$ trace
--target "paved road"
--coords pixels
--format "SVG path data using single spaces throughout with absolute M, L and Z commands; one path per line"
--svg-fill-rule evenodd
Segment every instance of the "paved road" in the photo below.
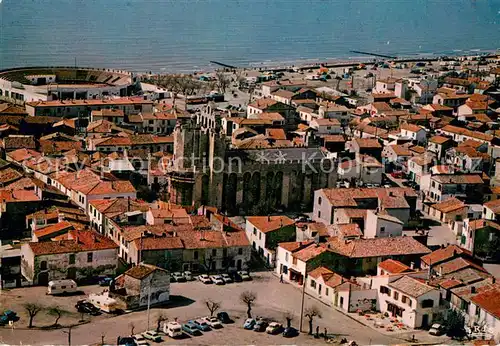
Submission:
M 203 285 L 199 282 L 172 284 L 172 294 L 183 305 L 162 309 L 150 309 L 150 328 L 155 328 L 156 317 L 161 313 L 171 320 L 175 318 L 182 322 L 186 320 L 207 315 L 208 311 L 204 303 L 206 299 L 222 302 L 221 310 L 225 310 L 235 319 L 236 323 L 219 331 L 213 331 L 199 337 L 174 342 L 178 344 L 290 344 L 324 344 L 324 342 L 302 335 L 292 341 L 281 337 L 246 331 L 240 328 L 245 317 L 245 307 L 239 300 L 241 293 L 247 289 L 256 293 L 258 298 L 253 311 L 254 316 L 264 316 L 284 322 L 284 313 L 289 312 L 295 315 L 292 325 L 297 327 L 299 323 L 301 293 L 298 289 L 288 284 L 280 284 L 276 278 L 269 273 L 258 273 L 253 282 L 233 284 L 224 286 Z M 88 324 L 77 327 L 72 330 L 72 345 L 100 343 L 101 335 L 105 335 L 105 342 L 113 343 L 119 335 L 129 335 L 132 323 L 135 327 L 135 334 L 147 329 L 147 311 L 142 311 L 111 318 L 102 318 Z M 391 344 L 402 343 L 402 340 L 384 335 L 355 321 L 341 313 L 306 296 L 305 307 L 315 305 L 321 310 L 322 318 L 314 322 L 314 329 L 318 323 L 321 331 L 326 327 L 329 333 L 345 336 L 349 340 L 355 340 L 361 344 Z M 34 330 L 16 330 L 0 329 L 0 343 L 41 345 L 42 344 L 67 344 L 67 335 L 61 330 L 48 331 Z

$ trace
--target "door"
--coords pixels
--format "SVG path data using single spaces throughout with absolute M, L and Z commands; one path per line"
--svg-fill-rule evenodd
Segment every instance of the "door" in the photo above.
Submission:
M 320 296 L 322 293 L 322 286 L 323 285 L 319 284 L 318 293 Z
M 43 272 L 38 275 L 38 284 L 43 286 L 47 286 L 49 281 L 48 278 L 48 274 L 47 272 Z
M 428 314 L 424 314 L 422 317 L 422 326 L 420 327 L 424 328 L 427 328 L 429 325 L 429 316 Z
M 74 267 L 70 267 L 69 269 L 68 267 L 67 274 L 67 279 L 71 279 L 75 280 L 76 278 L 76 268 Z

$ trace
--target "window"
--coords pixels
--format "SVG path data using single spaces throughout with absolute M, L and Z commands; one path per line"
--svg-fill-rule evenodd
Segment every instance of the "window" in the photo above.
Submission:
M 91 252 L 87 253 L 87 262 L 89 262 L 89 263 L 93 261 L 93 254 L 94 253 Z
M 214 249 L 212 251 L 212 256 L 217 256 L 217 251 L 218 250 Z
M 310 283 L 310 287 L 312 288 L 316 288 L 316 284 L 315 280 L 311 280 Z
M 287 263 L 289 259 L 289 255 L 287 251 L 285 254 L 285 260 Z
M 320 197 L 318 197 L 318 205 L 321 205 L 322 201 L 322 198 Z
M 385 231 L 385 227 L 381 227 L 380 230 L 381 233 L 384 233 Z
M 297 259 L 294 257 L 292 261 L 293 265 L 297 265 Z
M 409 307 L 412 307 L 412 300 L 410 299 L 408 299 L 408 303 Z
M 401 303 L 406 303 L 408 298 L 407 296 L 403 295 L 401 301 L 403 302 Z
M 319 219 L 321 216 L 321 211 L 317 211 L 319 212 L 317 214 Z
M 480 316 L 480 312 L 481 310 L 479 306 L 476 306 L 475 314 L 476 316 Z
M 198 251 L 194 251 L 193 256 L 193 257 L 196 261 L 198 258 Z
M 263 233 L 259 233 L 259 240 L 261 240 L 262 236 L 261 238 L 262 234 Z
M 432 188 L 435 188 L 435 183 L 433 180 L 431 186 L 432 184 Z
M 47 261 L 41 261 L 40 266 L 40 270 L 46 270 L 47 268 Z
M 255 227 L 253 229 L 253 234 L 256 235 L 257 231 Z
M 70 254 L 69 257 L 69 264 L 75 264 L 75 254 Z
M 225 247 L 223 250 L 223 257 L 227 257 L 227 250 Z
M 427 300 L 423 300 L 421 306 L 422 304 L 422 308 L 432 308 L 434 304 L 434 301 L 431 299 L 425 299 Z
M 384 286 L 380 286 L 380 290 L 379 288 L 380 293 L 386 294 L 390 295 L 391 291 L 388 287 Z
M 238 255 L 242 255 L 243 253 L 243 248 L 238 248 Z
M 393 295 L 393 298 L 396 300 L 400 299 L 399 298 L 399 293 L 395 291 Z
M 325 295 L 328 296 L 329 294 L 329 288 L 326 288 L 325 291 Z

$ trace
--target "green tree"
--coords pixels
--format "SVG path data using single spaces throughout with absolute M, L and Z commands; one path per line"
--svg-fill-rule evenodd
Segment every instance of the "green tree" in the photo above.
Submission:
M 465 319 L 463 315 L 459 312 L 455 310 L 450 309 L 447 313 L 446 323 L 445 324 L 447 332 L 447 336 L 452 338 L 461 340 L 466 336 L 465 325 Z
M 33 321 L 35 317 L 43 308 L 44 307 L 39 304 L 35 303 L 27 303 L 23 304 L 23 306 L 26 311 L 27 312 L 29 317 L 29 321 L 28 328 L 32 328 L 33 326 Z
M 64 315 L 70 313 L 57 306 L 54 306 L 49 308 L 48 307 L 47 314 L 55 317 L 54 326 L 58 326 L 59 325 L 59 321 L 63 314 Z

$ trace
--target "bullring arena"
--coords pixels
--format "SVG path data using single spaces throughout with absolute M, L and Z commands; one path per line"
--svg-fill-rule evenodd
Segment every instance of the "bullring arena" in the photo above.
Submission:
M 130 95 L 134 83 L 134 79 L 131 73 L 121 70 L 74 67 L 26 67 L 0 70 L 0 100 L 7 101 L 18 104 L 34 101 L 66 100 L 71 99 L 99 99 L 107 97 L 121 97 Z

